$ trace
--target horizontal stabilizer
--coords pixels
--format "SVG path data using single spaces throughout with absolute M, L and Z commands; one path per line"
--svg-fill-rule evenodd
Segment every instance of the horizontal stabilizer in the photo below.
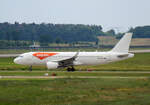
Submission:
M 123 58 L 129 56 L 129 54 L 121 54 L 123 55 L 119 55 L 116 57 Z

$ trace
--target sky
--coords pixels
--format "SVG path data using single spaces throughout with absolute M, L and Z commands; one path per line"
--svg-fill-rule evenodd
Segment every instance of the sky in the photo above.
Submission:
M 26 22 L 27 23 L 34 23 L 32 22 L 39 23 L 46 23 L 65 24 L 82 24 L 97 25 L 101 25 L 105 31 L 113 28 L 114 29 L 119 32 L 127 31 L 129 28 L 139 26 L 150 25 L 150 0 L 0 0 L 0 23 L 4 22 L 8 22 L 13 23 L 16 21 L 20 23 Z

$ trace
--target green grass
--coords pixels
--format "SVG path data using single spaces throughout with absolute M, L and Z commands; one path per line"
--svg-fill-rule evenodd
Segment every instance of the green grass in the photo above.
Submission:
M 122 77 L 150 77 L 150 73 L 138 72 L 132 72 L 134 73 L 128 72 L 57 72 L 51 71 L 47 72 L 45 71 L 41 72 L 39 71 L 31 72 L 25 71 L 27 72 L 16 71 L 12 72 L 8 71 L 3 71 L 5 72 L 0 72 L 0 76 L 44 76 L 45 73 L 49 73 L 49 76 L 53 76 L 51 75 L 55 73 L 57 76 L 68 76 L 66 77 L 75 76 L 94 76 L 98 77 L 105 76 L 113 76 L 117 77 L 115 76 L 119 77 L 117 76 Z
M 95 70 L 100 71 L 98 70 L 104 71 L 108 71 L 106 70 L 111 71 L 150 71 L 150 53 L 144 53 L 140 54 L 135 54 L 135 57 L 133 58 L 118 62 L 116 62 L 104 65 L 90 66 L 77 66 L 76 69 L 79 70 L 84 70 L 84 71 L 88 69 L 93 70 Z M 0 58 L 0 70 L 3 71 L 7 70 L 8 71 L 17 71 L 15 70 L 22 71 L 27 71 L 29 67 L 28 66 L 18 65 L 13 63 L 13 59 L 15 58 Z M 34 72 L 35 71 L 39 70 L 42 71 L 46 71 L 46 67 L 39 66 L 41 67 L 33 67 Z M 62 69 L 60 70 L 64 70 L 66 69 Z
M 26 79 L 18 80 L 5 79 L 0 80 L 0 105 L 150 105 L 150 93 L 149 88 L 150 90 L 150 79 L 71 79 L 68 78 L 64 79 L 49 79 L 37 80 L 33 79 L 27 80 Z
M 142 72 L 143 71 L 150 71 L 150 53 L 145 53 L 141 54 L 136 54 L 135 57 L 130 59 L 119 62 L 109 64 L 105 65 L 91 66 L 76 66 L 77 70 L 81 69 L 84 70 L 88 69 L 95 70 L 103 72 L 60 72 L 54 70 L 52 71 L 48 71 L 49 74 L 55 73 L 59 76 L 68 76 L 68 78 L 60 79 L 0 79 L 0 105 L 150 105 L 150 73 Z M 13 61 L 14 58 L 0 58 L 0 76 L 43 76 L 46 72 L 46 67 L 34 67 L 32 72 L 28 72 L 28 66 L 25 66 L 14 64 Z M 83 79 L 77 79 L 69 78 L 69 76 L 105 76 L 136 77 L 148 77 L 146 78 L 125 78 L 123 79 L 119 78 Z M 115 71 L 125 71 L 127 72 L 104 72 L 107 71 Z M 127 71 L 133 71 L 132 73 Z M 135 71 L 141 71 L 139 72 L 133 72 Z

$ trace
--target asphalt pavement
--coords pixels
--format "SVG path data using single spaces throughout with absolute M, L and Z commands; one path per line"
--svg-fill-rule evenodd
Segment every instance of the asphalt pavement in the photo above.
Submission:
M 108 79 L 106 78 L 111 79 L 119 79 L 117 78 L 122 79 L 141 79 L 150 78 L 150 77 L 146 76 L 128 76 L 130 77 L 124 76 L 0 76 L 0 79 L 13 79 L 11 78 L 16 79 L 55 79 L 60 78 L 58 79 L 65 78 L 69 78 L 74 79 L 72 78 L 86 79 L 86 78 L 91 79 L 99 79 L 97 78 L 104 79 Z

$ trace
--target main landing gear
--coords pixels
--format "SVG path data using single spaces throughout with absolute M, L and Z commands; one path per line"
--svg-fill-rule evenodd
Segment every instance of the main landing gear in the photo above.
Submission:
M 72 66 L 73 67 L 68 67 L 67 70 L 69 72 L 74 72 L 75 70 L 76 69 Z

